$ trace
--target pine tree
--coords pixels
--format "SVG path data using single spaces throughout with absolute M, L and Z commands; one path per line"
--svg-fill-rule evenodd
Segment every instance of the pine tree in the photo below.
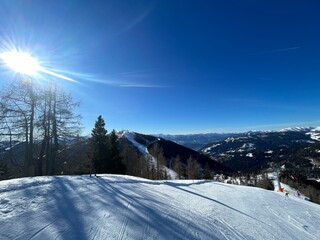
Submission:
M 105 123 L 101 115 L 100 115 L 95 123 L 95 127 L 93 129 L 91 134 L 90 147 L 92 162 L 93 169 L 91 170 L 97 173 L 102 173 L 105 171 L 107 158 L 107 144 L 108 140 L 107 131 L 105 128 Z
M 109 155 L 106 164 L 106 172 L 109 173 L 121 174 L 125 174 L 126 170 L 126 168 L 123 162 L 122 163 L 122 158 L 120 154 L 119 148 L 118 137 L 116 134 L 115 130 L 113 130 L 110 135 L 109 138 Z

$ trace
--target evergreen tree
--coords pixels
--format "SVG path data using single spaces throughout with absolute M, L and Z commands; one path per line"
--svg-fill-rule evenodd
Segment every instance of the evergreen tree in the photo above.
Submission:
M 109 156 L 106 163 L 106 172 L 109 173 L 121 174 L 125 174 L 126 170 L 126 167 L 122 161 L 122 158 L 120 154 L 119 146 L 118 137 L 116 134 L 115 130 L 113 130 L 110 135 L 109 138 Z
M 108 140 L 107 131 L 105 128 L 105 123 L 101 115 L 100 115 L 95 123 L 95 127 L 93 129 L 91 134 L 90 147 L 92 162 L 93 169 L 91 170 L 97 173 L 102 173 L 105 171 L 107 158 L 107 146 Z

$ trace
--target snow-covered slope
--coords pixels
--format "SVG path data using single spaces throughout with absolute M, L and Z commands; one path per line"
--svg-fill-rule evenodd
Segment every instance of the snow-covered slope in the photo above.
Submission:
M 318 127 L 313 129 L 309 132 L 305 134 L 310 135 L 310 138 L 315 140 L 320 141 L 320 127 Z
M 152 181 L 128 176 L 102 175 L 98 177 L 80 176 L 42 177 L 9 180 L 0 182 L 0 239 L 130 239 L 280 239 L 320 239 L 320 206 L 297 198 L 287 198 L 279 193 L 256 188 L 224 184 L 219 182 L 199 181 Z

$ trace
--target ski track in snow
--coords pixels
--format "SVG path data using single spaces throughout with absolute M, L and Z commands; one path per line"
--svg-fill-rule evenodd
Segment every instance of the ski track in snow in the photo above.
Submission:
M 291 197 L 287 198 L 281 193 L 250 187 L 232 185 L 209 181 L 199 180 L 153 181 L 129 176 L 109 175 L 101 175 L 97 177 L 80 176 L 46 177 L 25 178 L 0 182 L 0 239 L 27 239 L 31 240 L 54 239 L 77 239 L 81 240 L 116 239 L 120 240 L 129 239 L 211 239 L 241 240 L 264 239 L 309 239 L 313 240 L 320 239 L 320 206 L 298 198 Z
M 124 215 L 121 226 L 120 231 L 118 236 L 118 240 L 122 240 L 124 236 L 126 229 L 127 231 L 128 220 L 129 222 L 130 208 L 129 210 L 130 206 L 130 201 L 126 206 L 124 210 L 123 216 Z
M 49 227 L 50 227 L 50 225 L 54 224 L 57 220 L 56 218 L 55 220 L 47 224 L 43 227 L 41 228 L 32 235 L 29 239 L 30 240 L 34 239 L 34 238 L 44 230 Z

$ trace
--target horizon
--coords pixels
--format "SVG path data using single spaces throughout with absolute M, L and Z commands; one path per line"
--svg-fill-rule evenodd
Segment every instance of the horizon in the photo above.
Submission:
M 177 135 L 183 136 L 192 135 L 219 134 L 240 134 L 252 132 L 276 132 L 288 130 L 289 131 L 292 129 L 296 128 L 305 129 L 320 129 L 320 126 L 302 126 L 298 125 L 296 126 L 279 128 L 271 129 L 254 129 L 241 131 L 237 131 L 215 132 L 200 132 L 180 133 L 149 133 L 133 131 L 129 129 L 115 130 L 118 132 L 126 131 L 130 132 L 134 132 L 136 133 L 149 135 L 156 136 L 160 136 L 162 135 L 167 136 L 165 135 L 174 136 L 179 136 Z M 111 133 L 112 130 L 108 130 L 108 133 Z M 92 133 L 87 133 L 86 136 L 91 134 Z
M 225 2 L 211 1 L 142 1 L 138 3 L 126 1 L 94 1 L 96 2 L 51 0 L 13 1 L 5 0 L 0 3 L 1 24 L 0 37 L 0 53 L 15 49 L 27 51 L 38 59 L 44 73 L 51 74 L 50 78 L 55 78 L 66 92 L 71 92 L 74 100 L 81 103 L 77 113 L 82 114 L 83 134 L 90 134 L 99 115 L 103 116 L 108 131 L 126 129 L 131 131 L 149 134 L 161 133 L 174 135 L 181 134 L 244 132 L 248 131 L 277 129 L 309 125 L 320 126 L 320 102 L 319 93 L 320 35 L 318 28 L 320 21 L 317 10 L 320 6 L 319 2 L 311 0 L 297 3 L 272 1 L 265 2 L 229 0 Z M 0 61 L 0 88 L 16 78 Z

